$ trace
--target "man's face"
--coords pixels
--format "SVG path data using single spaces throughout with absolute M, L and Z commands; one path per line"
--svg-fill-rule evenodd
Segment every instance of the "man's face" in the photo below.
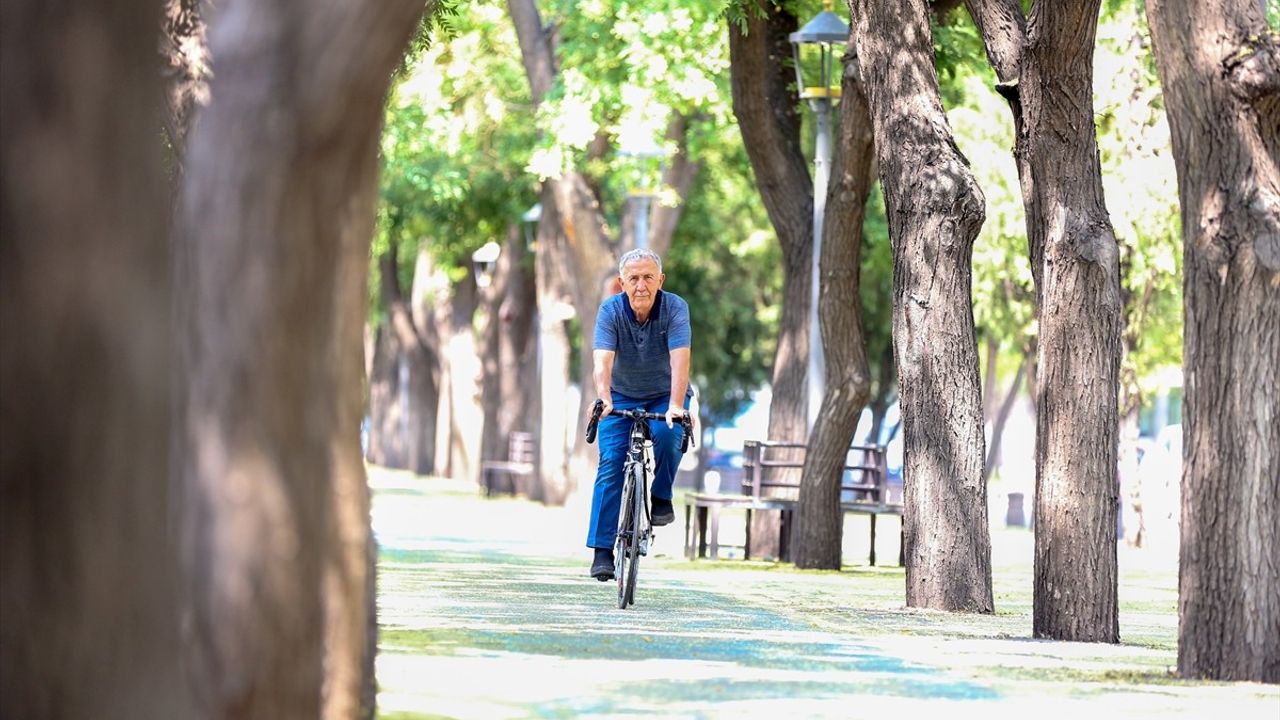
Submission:
M 642 258 L 625 263 L 621 277 L 623 287 L 633 310 L 639 314 L 647 315 L 652 308 L 657 293 L 665 279 L 665 275 L 660 272 L 657 265 L 652 259 Z

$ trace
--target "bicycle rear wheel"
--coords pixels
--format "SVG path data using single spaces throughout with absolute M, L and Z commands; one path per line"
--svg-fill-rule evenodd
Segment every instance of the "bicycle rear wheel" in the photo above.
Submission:
M 631 598 L 628 592 L 628 579 L 633 564 L 631 551 L 637 544 L 635 540 L 635 521 L 633 497 L 635 487 L 629 476 L 624 481 L 623 493 L 621 500 L 621 519 L 615 543 L 615 571 L 618 588 L 618 609 L 626 609 Z

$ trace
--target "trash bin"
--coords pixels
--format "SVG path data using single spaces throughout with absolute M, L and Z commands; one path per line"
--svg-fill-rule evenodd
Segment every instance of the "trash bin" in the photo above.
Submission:
M 1016 492 L 1008 493 L 1008 502 L 1006 516 L 1006 527 L 1026 527 L 1026 522 L 1024 510 L 1024 493 Z

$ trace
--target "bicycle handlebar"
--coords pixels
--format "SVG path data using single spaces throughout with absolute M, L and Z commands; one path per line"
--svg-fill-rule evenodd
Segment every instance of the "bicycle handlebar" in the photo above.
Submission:
M 666 414 L 648 412 L 641 409 L 632 409 L 628 410 L 613 410 L 612 413 L 635 421 L 666 421 Z M 598 425 L 603 409 L 603 401 L 598 399 L 593 403 L 592 413 L 586 431 L 586 440 L 588 444 L 594 443 L 597 435 Z M 684 430 L 680 452 L 685 453 L 693 439 L 692 417 L 686 412 L 680 419 L 680 424 Z

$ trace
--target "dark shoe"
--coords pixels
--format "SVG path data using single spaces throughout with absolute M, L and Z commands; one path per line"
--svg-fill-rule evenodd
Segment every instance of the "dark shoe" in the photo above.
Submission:
M 594 551 L 594 558 L 590 574 L 593 577 L 602 582 L 614 579 L 615 575 L 615 567 L 612 549 L 595 548 Z
M 671 500 L 657 497 L 652 497 L 652 512 L 651 521 L 653 526 L 663 526 L 671 524 L 675 519 L 675 515 L 673 505 Z

